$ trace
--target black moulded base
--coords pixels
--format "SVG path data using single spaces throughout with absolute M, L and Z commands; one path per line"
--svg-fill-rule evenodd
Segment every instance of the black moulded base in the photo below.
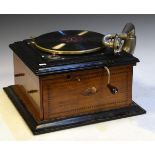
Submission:
M 34 135 L 36 135 L 51 132 L 69 128 L 77 127 L 79 126 L 91 124 L 96 123 L 113 120 L 127 117 L 134 116 L 147 113 L 147 112 L 133 101 L 131 106 L 123 108 L 106 111 L 90 114 L 77 116 L 75 117 L 65 118 L 60 120 L 50 121 L 42 121 L 38 122 L 34 120 L 34 119 L 27 109 L 25 107 L 22 102 L 18 97 L 11 87 L 10 85 L 9 87 L 7 87 L 3 88 L 6 93 L 13 103 L 16 108 L 23 118 L 31 130 Z

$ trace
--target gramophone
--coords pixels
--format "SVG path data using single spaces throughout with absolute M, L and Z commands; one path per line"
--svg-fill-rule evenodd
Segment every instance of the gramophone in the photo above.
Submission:
M 10 48 L 13 50 L 14 64 L 14 70 L 15 84 L 4 88 L 6 93 L 34 134 L 40 134 L 74 127 L 89 124 L 127 117 L 146 113 L 147 112 L 132 100 L 132 88 L 133 68 L 139 60 L 132 55 L 134 51 L 136 43 L 135 26 L 131 23 L 127 23 L 121 33 L 116 33 L 104 35 L 99 33 L 83 30 L 62 30 L 53 32 L 10 44 Z

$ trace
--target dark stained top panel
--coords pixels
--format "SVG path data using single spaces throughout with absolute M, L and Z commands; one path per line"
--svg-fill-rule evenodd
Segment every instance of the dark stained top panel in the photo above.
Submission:
M 54 57 L 50 54 L 42 51 L 29 44 L 30 40 L 31 39 L 27 39 L 27 40 L 16 42 L 12 44 L 9 45 L 10 47 L 14 52 L 35 74 L 39 76 L 57 73 L 61 73 L 66 72 L 80 70 L 88 69 L 97 68 L 105 66 L 116 66 L 130 64 L 137 64 L 135 63 L 140 61 L 137 58 L 130 54 L 122 51 L 118 54 L 120 55 L 114 55 L 113 50 L 109 48 L 101 48 L 99 51 L 87 54 L 77 55 L 59 55 Z M 38 42 L 42 43 L 44 45 L 49 46 L 49 44 L 46 45 L 46 39 L 49 40 L 50 34 L 51 33 L 43 35 L 42 35 L 36 38 Z M 86 46 L 90 47 L 92 46 L 84 42 L 83 46 L 86 47 Z M 103 35 L 99 34 L 96 35 L 100 38 L 101 41 Z M 92 45 L 97 46 L 101 43 L 97 42 L 95 42 L 97 43 Z M 59 38 L 57 38 L 58 43 L 59 42 Z M 50 43 L 53 43 L 52 39 Z

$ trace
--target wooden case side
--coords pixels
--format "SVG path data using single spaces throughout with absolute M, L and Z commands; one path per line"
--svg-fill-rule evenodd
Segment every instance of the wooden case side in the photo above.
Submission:
M 15 86 L 13 87 L 15 92 L 16 92 L 21 100 L 22 100 L 26 107 L 36 120 L 40 120 L 43 119 L 43 115 L 41 97 L 40 84 L 39 77 L 34 74 L 21 60 L 15 53 L 13 54 L 14 60 L 14 78 Z

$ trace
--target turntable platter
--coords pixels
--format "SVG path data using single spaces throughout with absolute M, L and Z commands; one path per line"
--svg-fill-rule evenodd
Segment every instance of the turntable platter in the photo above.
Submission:
M 35 38 L 33 38 L 31 43 L 35 46 L 33 47 L 40 49 L 41 51 L 48 52 L 52 54 L 81 54 L 94 52 L 99 50 L 104 47 L 103 46 L 102 40 L 104 36 L 103 34 L 98 33 L 89 31 L 79 30 L 66 30 L 62 31 L 57 31 L 45 34 Z

